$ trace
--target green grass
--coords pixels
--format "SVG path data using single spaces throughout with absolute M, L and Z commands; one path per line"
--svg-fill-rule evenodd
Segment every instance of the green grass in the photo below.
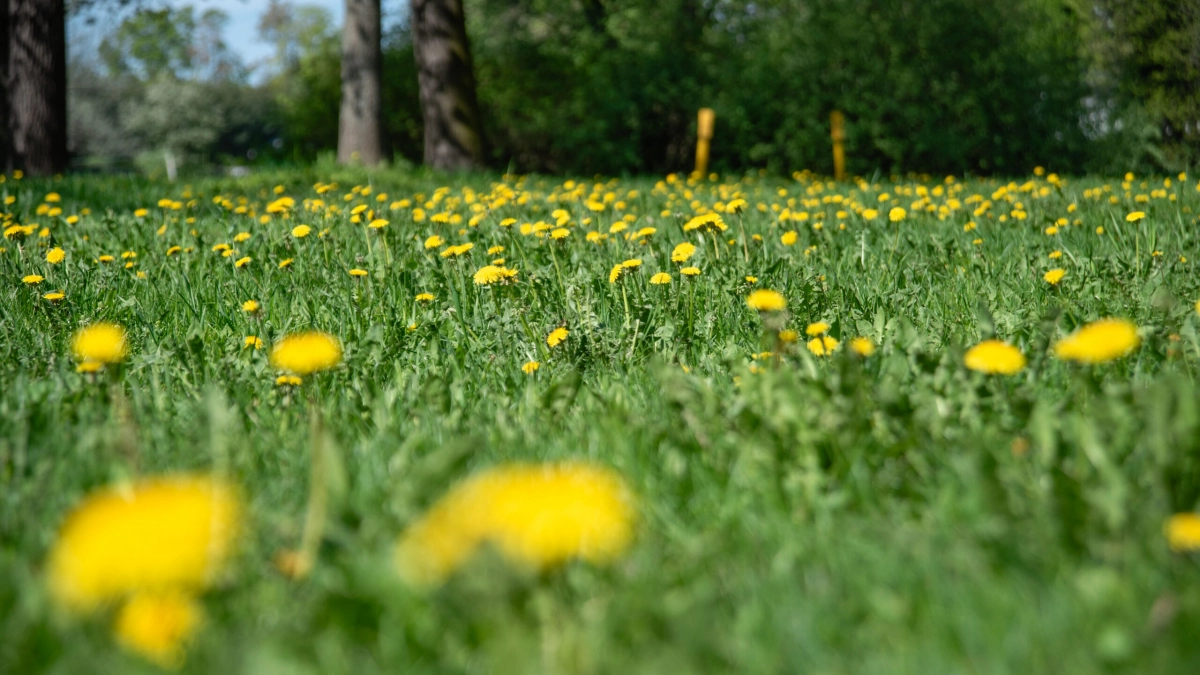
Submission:
M 229 473 L 248 497 L 250 529 L 230 574 L 202 597 L 207 621 L 188 653 L 185 672 L 259 673 L 490 672 L 600 673 L 777 672 L 844 673 L 1193 672 L 1200 668 L 1200 559 L 1170 550 L 1161 528 L 1171 514 L 1195 509 L 1200 493 L 1200 392 L 1196 385 L 1200 192 L 1183 180 L 1141 205 L 1134 199 L 1164 184 L 1081 178 L 1012 192 L 1029 216 L 998 222 L 1016 206 L 994 195 L 1001 181 L 969 181 L 953 197 L 992 200 L 991 217 L 964 203 L 943 218 L 915 210 L 907 190 L 943 184 L 912 178 L 861 188 L 765 178 L 664 186 L 635 178 L 610 185 L 625 211 L 589 212 L 581 199 L 547 199 L 563 181 L 528 177 L 528 203 L 503 205 L 469 228 L 470 205 L 459 204 L 462 225 L 414 224 L 411 211 L 386 205 L 442 186 L 437 177 L 391 173 L 322 175 L 298 170 L 232 181 L 202 180 L 189 187 L 196 204 L 178 212 L 154 207 L 162 197 L 187 201 L 183 186 L 100 176 L 0 183 L 15 222 L 49 227 L 49 237 L 3 242 L 0 282 L 0 673 L 153 671 L 154 667 L 115 645 L 109 612 L 81 619 L 62 616 L 43 587 L 43 563 L 64 517 L 89 492 L 132 476 L 217 469 Z M 486 552 L 437 590 L 409 589 L 389 566 L 396 537 L 450 486 L 477 470 L 509 461 L 586 459 L 615 468 L 637 494 L 640 517 L 634 547 L 610 568 L 576 563 L 541 574 L 522 573 Z M 279 573 L 272 558 L 299 543 L 309 491 L 310 409 L 319 409 L 346 477 L 311 577 L 296 582 Z M 245 335 L 267 342 L 309 326 L 335 333 L 346 347 L 342 367 L 308 379 L 296 395 L 275 387 L 266 352 L 242 349 Z M 1141 326 L 1143 345 L 1126 359 L 1088 369 L 1054 360 L 1047 346 L 1083 323 L 1104 316 L 1126 317 Z M 843 346 L 830 358 L 814 358 L 801 343 L 782 351 L 743 300 L 752 287 L 777 289 L 788 298 L 790 329 L 825 319 Z M 668 258 L 696 201 L 708 207 L 739 192 L 751 203 L 743 216 L 726 216 L 735 245 L 696 240 L 701 277 L 684 281 Z M 125 365 L 96 379 L 76 373 L 69 342 L 74 329 L 100 319 L 126 325 L 133 349 Z M 1030 365 L 1013 377 L 988 377 L 963 368 L 964 349 L 993 334 L 1022 348 Z M 302 209 L 315 181 L 332 181 L 329 204 L 383 206 L 386 244 L 344 214 L 326 217 Z M 212 203 L 221 194 L 262 213 L 277 183 L 298 201 L 291 219 L 263 222 Z M 516 286 L 481 290 L 470 281 L 494 244 L 519 275 Z M 585 241 L 628 212 L 657 231 L 645 243 Z M 570 211 L 572 235 L 558 245 L 517 231 L 560 207 Z M 467 261 L 451 264 L 420 245 L 431 234 L 476 244 Z M 491 193 L 499 177 L 444 178 L 452 196 Z M 811 219 L 787 223 L 754 207 L 789 199 Z M 831 194 L 884 212 L 868 222 L 843 203 L 802 204 Z M 610 285 L 609 268 L 634 256 L 645 261 L 640 271 Z M 254 260 L 242 270 L 209 249 L 226 242 Z M 880 348 L 865 360 L 845 348 L 852 337 L 869 336 Z M 61 194 L 62 217 L 35 214 L 50 190 Z M 544 337 L 561 324 L 571 331 L 566 343 L 549 351 Z M 65 263 L 51 268 L 42 258 L 53 244 L 68 251 Z M 889 223 L 885 211 L 897 202 L 911 212 L 901 224 Z M 1068 270 L 1058 288 L 1041 279 L 1052 266 Z M 351 186 L 370 183 L 374 194 L 342 201 Z M 247 298 L 264 303 L 258 318 L 241 312 Z M 665 288 L 647 282 L 660 269 L 674 276 Z M 288 233 L 299 222 L 315 231 L 299 242 Z M 1044 234 L 1058 217 L 1082 222 Z M 53 305 L 40 295 L 57 288 L 67 297 Z M 20 280 L 34 272 L 47 278 L 35 289 Z M 543 362 L 534 377 L 520 371 L 529 359 Z M 800 233 L 796 246 L 779 243 L 789 228 Z M 137 252 L 134 268 L 122 267 L 124 251 Z M 413 301 L 420 291 L 438 296 L 426 306 Z M 74 226 L 60 218 L 90 209 Z M 169 245 L 196 248 L 167 258 Z

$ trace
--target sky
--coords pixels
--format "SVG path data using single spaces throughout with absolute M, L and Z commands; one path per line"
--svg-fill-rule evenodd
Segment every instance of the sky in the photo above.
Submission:
M 194 6 L 199 13 L 211 8 L 225 12 L 230 19 L 224 34 L 226 44 L 249 66 L 263 61 L 271 55 L 272 46 L 258 39 L 257 28 L 258 20 L 269 4 L 267 0 L 162 0 L 158 3 L 150 2 L 145 4 L 152 7 L 167 6 L 177 7 Z M 68 49 L 78 55 L 94 54 L 103 36 L 116 28 L 131 10 L 116 11 L 108 10 L 93 10 L 85 15 L 72 17 L 68 26 Z M 345 0 L 289 0 L 298 5 L 315 5 L 323 7 L 330 12 L 334 25 L 341 26 Z M 394 3 L 384 2 L 385 23 L 388 11 Z

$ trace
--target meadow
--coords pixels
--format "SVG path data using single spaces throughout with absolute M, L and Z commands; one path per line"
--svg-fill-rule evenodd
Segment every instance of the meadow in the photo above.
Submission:
M 1200 390 L 1196 389 L 1200 188 L 1189 176 L 1060 177 L 1042 170 L 1015 180 L 879 175 L 839 184 L 814 175 L 575 179 L 487 175 L 449 176 L 324 168 L 169 183 L 126 177 L 4 178 L 0 291 L 0 672 L 447 673 L 1093 673 L 1200 671 L 1200 519 L 1190 515 L 1200 499 Z M 197 486 L 207 510 L 176 519 L 174 496 L 145 497 L 158 486 Z M 202 531 L 198 568 L 177 572 L 191 525 L 220 522 L 231 535 Z M 116 325 L 116 344 L 79 329 Z M 483 513 L 498 499 L 510 508 L 503 524 Z M 552 533 L 528 528 L 541 517 L 557 518 Z

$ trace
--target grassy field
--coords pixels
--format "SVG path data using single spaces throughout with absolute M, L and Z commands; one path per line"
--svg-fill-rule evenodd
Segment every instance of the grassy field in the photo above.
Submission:
M 1196 385 L 1200 191 L 1189 178 L 967 180 L 907 176 L 835 185 L 810 176 L 600 180 L 296 171 L 182 185 L 111 177 L 5 180 L 0 295 L 0 673 L 155 672 L 164 663 L 188 672 L 255 673 L 969 673 L 1200 672 L 1200 561 L 1163 534 L 1169 517 L 1195 509 L 1200 495 L 1200 392 Z M 46 578 L 64 520 L 89 493 L 175 473 L 212 474 L 238 487 L 245 506 L 236 553 L 196 596 L 199 620 L 174 659 L 148 658 L 115 635 L 121 598 L 81 613 L 61 607 Z M 456 484 L 491 467 L 568 460 L 611 469 L 634 497 L 633 541 L 607 564 L 578 560 L 534 570 L 485 545 L 439 584 L 409 584 L 393 562 L 397 539 Z M 1057 359 L 1053 345 L 1084 324 L 1107 316 L 1135 322 L 1141 344 L 1128 355 L 1094 366 Z M 286 335 L 314 328 L 336 337 L 345 352 L 338 367 L 279 385 L 270 350 Z M 77 372 L 72 334 L 100 320 L 125 326 L 129 356 L 98 372 Z M 1014 375 L 982 374 L 963 365 L 967 348 L 993 336 L 1019 348 L 1027 361 Z M 746 299 L 761 288 L 781 292 L 787 311 L 758 313 Z M 476 272 L 496 260 L 516 277 L 477 285 Z M 695 215 L 717 211 L 728 229 L 684 229 Z M 670 259 L 682 241 L 696 248 L 686 263 Z M 805 333 L 822 321 L 832 342 Z M 474 243 L 455 258 L 446 248 Z

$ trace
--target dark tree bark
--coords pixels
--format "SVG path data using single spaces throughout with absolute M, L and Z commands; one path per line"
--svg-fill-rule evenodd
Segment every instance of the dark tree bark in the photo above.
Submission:
M 345 0 L 345 20 L 343 30 L 341 71 L 342 87 L 338 144 L 338 161 L 342 163 L 359 162 L 369 166 L 377 164 L 383 159 L 382 134 L 382 96 L 381 12 L 379 0 Z
M 9 9 L 7 0 L 0 0 L 0 173 L 8 173 L 11 169 L 10 159 L 9 96 Z
M 483 163 L 483 144 L 471 55 L 466 31 L 462 0 L 411 0 L 411 14 L 415 59 L 417 67 L 424 128 L 424 158 L 427 165 L 439 170 L 459 170 L 481 167 Z
M 0 0 L 8 3 L 9 16 L 8 87 L 8 125 L 11 130 L 10 165 L 31 175 L 49 175 L 63 171 L 67 162 L 67 114 L 65 20 L 64 0 Z

